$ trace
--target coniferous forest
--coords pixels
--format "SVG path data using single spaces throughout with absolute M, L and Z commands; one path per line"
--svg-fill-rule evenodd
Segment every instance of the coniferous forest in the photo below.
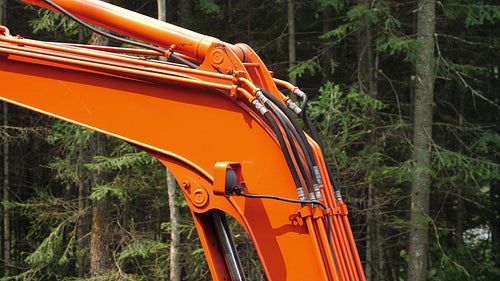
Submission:
M 292 81 L 309 94 L 309 113 L 323 139 L 327 161 L 336 177 L 349 210 L 349 217 L 368 281 L 479 280 L 500 280 L 500 3 L 495 0 L 417 0 L 413 1 L 357 0 L 226 0 L 112 0 L 107 2 L 212 36 L 231 43 L 244 42 L 251 46 L 278 78 Z M 188 207 L 175 182 L 162 165 L 149 155 L 124 142 L 8 104 L 1 104 L 2 177 L 1 255 L 0 280 L 212 280 Z M 0 23 L 8 27 L 12 34 L 39 40 L 120 46 L 117 42 L 106 41 L 61 15 L 14 0 L 0 0 Z M 266 280 L 249 236 L 237 222 L 231 221 L 232 231 L 248 280 Z

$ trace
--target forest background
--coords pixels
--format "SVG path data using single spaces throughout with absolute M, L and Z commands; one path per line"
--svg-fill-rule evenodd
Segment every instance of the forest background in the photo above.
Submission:
M 164 20 L 231 43 L 244 42 L 253 47 L 276 76 L 297 83 L 310 97 L 310 113 L 324 140 L 328 163 L 334 172 L 350 211 L 350 219 L 368 280 L 500 280 L 500 100 L 500 7 L 497 1 L 447 0 L 438 1 L 328 0 L 195 0 L 166 0 L 166 10 L 159 15 Z M 210 280 L 210 274 L 188 209 L 181 194 L 167 190 L 167 172 L 155 159 L 120 141 L 4 103 L 2 132 L 3 185 L 1 243 L 3 280 Z M 1 0 L 0 21 L 14 33 L 33 39 L 81 43 L 118 44 L 113 42 L 98 42 L 99 38 L 62 16 L 12 0 Z M 248 280 L 266 280 L 245 231 L 233 221 L 233 232 Z M 416 157 L 420 96 L 425 81 L 430 81 L 431 101 L 423 112 L 430 117 L 430 127 L 420 132 L 425 137 L 426 165 L 420 166 Z M 410 239 L 415 229 L 423 230 L 424 236 L 416 236 L 425 251 L 424 275 L 419 277 L 408 266 L 413 260 Z M 114 4 L 158 18 L 157 0 L 112 0 Z M 419 189 L 415 184 L 422 175 L 427 178 L 428 191 L 419 218 L 414 219 L 412 206 Z M 422 38 L 418 15 L 431 6 L 430 37 Z M 428 76 L 418 69 L 422 63 L 430 65 Z M 424 50 L 431 52 L 424 60 L 421 55 Z

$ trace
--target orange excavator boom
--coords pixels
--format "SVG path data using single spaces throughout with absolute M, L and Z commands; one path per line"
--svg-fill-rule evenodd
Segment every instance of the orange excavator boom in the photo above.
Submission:
M 279 91 L 278 87 L 286 88 L 303 98 L 307 96 L 296 87 L 274 77 L 253 50 L 245 44 L 231 44 L 135 13 L 98 0 L 23 0 L 28 3 L 54 10 L 75 18 L 151 44 L 138 49 L 80 45 L 37 41 L 11 35 L 7 27 L 0 27 L 0 99 L 63 120 L 124 140 L 150 153 L 162 162 L 175 176 L 190 208 L 214 280 L 246 280 L 226 220 L 225 214 L 232 216 L 245 228 L 255 246 L 268 280 L 365 280 L 364 275 L 347 217 L 347 210 L 323 157 L 322 147 L 303 110 Z M 296 120 L 295 113 L 304 119 L 310 135 L 305 133 Z M 179 63 L 156 61 L 157 55 L 177 59 Z

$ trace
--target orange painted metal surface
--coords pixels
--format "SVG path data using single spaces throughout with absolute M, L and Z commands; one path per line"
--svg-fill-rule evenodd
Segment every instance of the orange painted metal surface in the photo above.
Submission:
M 276 132 L 270 119 L 277 119 L 276 113 L 266 113 L 257 105 L 265 102 L 265 98 L 255 96 L 261 86 L 281 102 L 287 99 L 278 91 L 277 84 L 294 90 L 295 86 L 274 78 L 254 51 L 245 44 L 233 45 L 171 25 L 95 0 L 56 0 L 55 2 L 83 20 L 164 48 L 176 44 L 174 52 L 200 65 L 196 70 L 183 65 L 125 55 L 126 49 L 40 42 L 11 36 L 5 27 L 0 27 L 0 99 L 51 116 L 110 135 L 136 145 L 156 157 L 171 170 L 179 183 L 193 216 L 212 275 L 214 280 L 232 280 L 231 268 L 222 250 L 225 246 L 220 237 L 220 227 L 226 228 L 224 212 L 239 221 L 251 237 L 269 280 L 365 280 L 360 261 L 346 215 L 345 205 L 334 196 L 320 148 L 311 138 L 307 139 L 323 180 L 319 187 L 326 210 L 311 204 L 302 204 L 259 198 L 248 198 L 226 192 L 225 182 L 229 169 L 234 171 L 236 185 L 246 186 L 245 193 L 297 199 L 298 195 L 290 166 L 297 167 L 306 162 L 306 152 L 301 150 L 287 162 L 277 135 L 288 130 L 282 126 Z M 302 186 L 313 178 L 309 171 L 298 172 Z M 286 151 L 299 141 L 294 136 L 283 143 Z M 25 0 L 29 3 L 48 7 L 43 0 Z M 152 51 L 134 50 L 129 53 L 151 55 Z M 213 224 L 220 219 L 223 225 Z
M 179 52 L 193 58 L 195 60 L 202 61 L 212 43 L 219 40 L 215 38 L 197 33 L 168 23 L 159 21 L 149 17 L 102 1 L 94 0 L 59 0 L 53 1 L 63 8 L 67 10 L 77 17 L 87 22 L 148 43 L 168 49 L 172 43 L 177 46 Z M 42 0 L 24 0 L 23 2 L 53 10 L 55 10 Z M 239 48 L 234 48 L 236 52 Z

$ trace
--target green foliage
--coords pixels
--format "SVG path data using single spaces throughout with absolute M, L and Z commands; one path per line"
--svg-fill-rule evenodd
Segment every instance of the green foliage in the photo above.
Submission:
M 343 24 L 338 26 L 334 29 L 324 33 L 318 37 L 323 40 L 329 40 L 336 39 L 335 41 L 331 41 L 326 43 L 327 45 L 331 45 L 340 43 L 340 40 L 344 38 L 353 28 L 353 24 L 347 23 L 349 24 Z
M 12 201 L 7 201 L 3 200 L 2 202 L 1 200 L 1 204 L 3 208 L 8 209 L 12 209 L 16 207 L 16 204 L 11 202 Z
M 488 23 L 493 24 L 500 19 L 500 5 L 493 5 L 475 1 L 468 0 L 461 3 L 457 1 L 446 1 L 444 5 L 442 5 L 443 13 L 448 17 L 452 19 L 459 19 L 463 22 L 466 27 L 471 27 L 483 25 Z
M 74 233 L 70 237 L 69 241 L 64 241 L 67 234 L 65 230 L 65 226 L 71 221 L 67 219 L 57 226 L 42 242 L 33 253 L 32 253 L 24 260 L 29 264 L 36 266 L 43 264 L 47 264 L 56 258 L 59 265 L 65 264 L 69 262 L 68 258 L 74 256 L 75 237 Z M 66 246 L 62 246 L 64 242 L 68 242 Z
M 362 159 L 373 160 L 381 155 L 373 154 L 369 155 L 358 150 L 354 155 L 348 156 L 347 151 L 351 152 L 349 148 L 354 147 L 367 135 L 371 133 L 372 124 L 368 112 L 371 108 L 379 110 L 385 108 L 384 104 L 370 96 L 360 92 L 355 89 L 351 89 L 346 93 L 340 90 L 340 86 L 328 81 L 320 90 L 320 95 L 317 100 L 309 102 L 309 113 L 311 120 L 316 120 L 315 124 L 328 150 L 326 151 L 330 159 L 334 161 L 337 168 L 352 162 L 352 160 L 359 159 L 360 153 L 364 154 Z
M 151 155 L 143 151 L 141 152 L 126 152 L 122 154 L 110 157 L 102 156 L 95 156 L 94 159 L 95 163 L 86 164 L 85 167 L 90 170 L 97 171 L 104 171 L 102 170 L 111 171 L 119 171 L 124 169 L 133 167 L 135 165 L 147 165 L 152 164 L 156 161 Z
M 353 22 L 360 19 L 360 18 L 364 18 L 369 22 L 373 24 L 377 23 L 379 19 L 379 12 L 380 12 L 378 8 L 369 8 L 364 6 L 358 5 L 354 5 L 347 11 L 346 16 L 346 20 L 352 22 Z
M 346 0 L 318 0 L 319 5 L 321 9 L 325 9 L 327 7 L 332 7 L 337 11 L 341 11 L 348 3 L 348 1 Z
M 207 14 L 220 14 L 221 12 L 221 7 L 218 5 L 212 0 L 200 0 L 199 3 L 199 8 L 204 12 Z
M 432 232 L 435 239 L 430 246 L 430 251 L 432 259 L 432 265 L 427 273 L 430 280 L 455 280 L 462 281 L 471 280 L 478 281 L 497 280 L 500 276 L 500 272 L 495 264 L 491 249 L 491 241 L 487 238 L 483 240 L 478 240 L 474 242 L 465 242 L 461 249 L 448 248 L 444 246 L 445 241 L 453 234 L 444 226 L 438 227 L 434 224 Z M 482 231 L 489 231 L 483 228 Z
M 126 200 L 125 197 L 125 191 L 121 188 L 116 188 L 112 186 L 100 185 L 101 186 L 97 186 L 92 189 L 93 192 L 90 194 L 89 199 L 94 200 L 99 200 L 104 199 L 108 196 L 111 195 L 116 197 L 120 199 L 122 202 Z
M 55 197 L 52 195 L 45 192 L 41 192 L 22 203 L 18 202 L 14 203 L 19 212 L 30 219 L 31 226 L 32 226 L 27 234 L 27 238 L 35 240 L 40 238 L 44 232 L 50 229 L 49 232 L 52 233 L 52 229 L 58 229 L 67 225 L 75 222 L 77 218 L 76 213 L 76 205 L 72 202 L 68 202 L 59 197 Z
M 313 58 L 306 61 L 298 62 L 293 68 L 289 69 L 290 75 L 292 77 L 301 77 L 307 73 L 308 73 L 312 76 L 316 74 L 317 71 L 321 70 L 321 67 L 319 63 L 316 58 Z
M 38 17 L 29 21 L 30 26 L 33 28 L 33 33 L 44 32 L 48 32 L 56 34 L 61 33 L 67 36 L 74 36 L 79 34 L 81 28 L 80 25 L 63 15 L 40 7 L 37 11 Z M 27 9 L 35 9 L 31 6 L 27 6 Z
M 442 185 L 457 185 L 461 183 L 471 184 L 481 186 L 484 181 L 496 180 L 500 179 L 499 170 L 500 172 L 500 164 L 493 162 L 489 159 L 485 158 L 475 157 L 468 156 L 457 152 L 446 150 L 442 148 L 439 148 L 433 155 L 433 166 L 435 166 L 437 170 L 442 172 L 447 171 L 448 176 L 439 181 L 437 185 L 439 187 Z
M 136 239 L 129 243 L 117 254 L 117 261 L 122 265 L 131 259 L 139 257 L 143 259 L 159 259 L 163 261 L 159 261 L 165 264 L 168 259 L 169 255 L 168 255 L 170 247 L 168 243 L 164 243 L 159 241 L 146 238 Z M 158 260 L 155 260 L 155 262 L 159 262 Z
M 405 56 L 403 60 L 405 62 L 416 62 L 416 54 L 418 49 L 421 48 L 424 42 L 420 40 L 414 39 L 403 38 L 394 36 L 385 36 L 381 37 L 379 50 L 382 52 L 387 52 L 391 55 L 400 54 L 398 53 L 403 53 Z

